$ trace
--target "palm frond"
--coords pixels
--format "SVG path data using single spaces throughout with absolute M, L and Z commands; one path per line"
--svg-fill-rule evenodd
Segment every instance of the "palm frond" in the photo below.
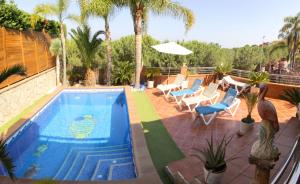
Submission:
M 171 16 L 180 19 L 182 19 L 185 25 L 186 31 L 187 31 L 194 25 L 195 21 L 195 17 L 192 11 L 189 9 L 180 5 L 180 4 L 176 2 L 166 1 L 166 0 L 159 3 L 154 3 L 154 2 L 150 4 L 151 6 L 149 7 L 154 14 L 161 15 Z
M 34 8 L 34 12 L 33 10 L 34 14 L 36 14 L 41 15 L 45 17 L 51 15 L 57 15 L 58 13 L 58 9 L 56 5 L 54 4 L 39 4 Z
M 75 29 L 72 29 L 70 34 L 71 38 L 75 41 L 76 45 L 81 52 L 81 59 L 84 66 L 88 68 L 92 68 L 95 64 L 95 58 L 99 48 L 103 40 L 100 38 L 98 38 L 100 34 L 104 34 L 104 31 L 98 31 L 92 36 L 91 37 L 91 32 L 89 27 L 86 25 L 84 25 L 83 28 L 78 27 L 75 31 Z
M 3 69 L 5 70 L 0 71 L 0 83 L 1 83 L 7 79 L 9 77 L 13 75 L 17 75 L 24 76 L 26 75 L 26 70 L 24 66 L 22 65 L 15 65 L 9 68 Z
M 6 148 L 5 143 L 4 141 L 0 140 L 0 161 L 5 168 L 9 176 L 12 180 L 15 180 L 16 178 L 14 174 L 14 171 L 15 167 L 13 163 L 13 161 L 9 156 L 9 154 Z
M 280 98 L 283 100 L 287 101 L 296 106 L 298 106 L 298 105 L 300 102 L 300 89 L 293 88 L 291 89 L 285 89 L 282 95 L 280 95 Z

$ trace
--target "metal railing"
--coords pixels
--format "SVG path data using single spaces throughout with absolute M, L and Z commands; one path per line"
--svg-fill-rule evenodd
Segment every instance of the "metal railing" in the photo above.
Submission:
M 299 85 L 300 85 L 300 76 L 289 75 L 271 74 L 269 76 L 270 82 L 282 84 Z M 189 72 L 190 70 L 191 74 L 213 74 L 215 69 L 215 67 L 189 67 Z M 233 76 L 241 77 L 244 78 L 248 78 L 250 73 L 252 73 L 250 71 L 235 69 L 233 69 L 229 74 Z M 159 68 L 161 72 L 162 75 L 168 75 L 169 71 L 169 68 L 167 67 L 150 67 L 153 68 Z M 171 67 L 170 70 L 170 75 L 176 75 L 180 73 L 180 68 Z
M 292 168 L 289 171 L 288 175 L 284 182 L 284 184 L 292 184 L 299 183 L 300 181 L 300 159 L 299 161 L 300 155 L 300 137 L 298 134 L 298 137 L 286 161 L 271 183 L 272 184 L 282 183 L 281 179 L 283 179 L 282 176 L 288 171 L 287 169 L 290 164 L 292 164 Z

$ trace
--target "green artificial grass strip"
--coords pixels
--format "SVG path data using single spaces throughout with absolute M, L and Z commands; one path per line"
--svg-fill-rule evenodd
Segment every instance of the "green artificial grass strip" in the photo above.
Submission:
M 46 97 L 46 95 L 37 100 L 35 102 L 25 109 L 19 114 L 11 119 L 7 122 L 5 123 L 1 126 L 0 127 L 0 135 L 4 132 L 6 131 L 13 125 L 20 120 L 23 116 L 29 112 L 41 101 Z
M 184 158 L 184 155 L 173 140 L 164 126 L 160 120 L 159 116 L 156 112 L 149 99 L 144 92 L 132 92 L 136 103 L 136 107 L 140 118 L 141 119 L 148 148 L 151 155 L 152 160 L 161 179 L 165 183 L 171 183 L 171 182 L 167 175 L 165 171 L 165 166 L 167 166 L 170 162 L 178 160 Z

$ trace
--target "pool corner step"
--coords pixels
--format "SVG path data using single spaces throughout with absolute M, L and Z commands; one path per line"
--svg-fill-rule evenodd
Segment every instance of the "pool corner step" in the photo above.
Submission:
M 107 180 L 116 180 L 129 179 L 137 177 L 134 171 L 134 166 L 133 162 L 128 162 L 126 163 L 116 164 L 112 164 L 109 169 L 108 173 L 108 177 Z
M 95 168 L 91 178 L 89 178 L 93 181 L 106 180 L 108 177 L 108 172 L 110 168 L 111 165 L 116 164 L 120 164 L 125 163 L 132 162 L 132 158 L 131 156 L 129 157 L 125 157 L 112 159 L 108 159 L 98 160 L 97 164 Z

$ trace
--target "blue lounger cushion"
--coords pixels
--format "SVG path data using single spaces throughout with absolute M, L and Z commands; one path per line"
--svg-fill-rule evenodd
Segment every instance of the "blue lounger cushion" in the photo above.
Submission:
M 193 90 L 189 89 L 183 89 L 185 90 L 174 91 L 170 93 L 172 96 L 177 97 L 185 95 L 191 95 L 195 93 Z
M 200 88 L 203 81 L 204 80 L 198 79 L 196 79 L 193 84 L 191 88 L 186 89 L 177 91 L 174 91 L 170 93 L 172 96 L 177 97 L 187 95 L 191 95 L 195 93 Z
M 228 106 L 226 104 L 220 103 L 216 103 L 218 104 L 214 104 L 209 106 L 200 106 L 195 109 L 197 113 L 205 115 L 212 114 L 216 112 L 220 112 L 225 110 Z
M 229 88 L 229 89 L 220 103 L 212 104 L 214 105 L 204 106 L 200 106 L 195 109 L 199 114 L 207 115 L 210 114 L 217 112 L 223 111 L 232 104 L 237 95 L 237 91 L 235 89 L 231 88 Z

